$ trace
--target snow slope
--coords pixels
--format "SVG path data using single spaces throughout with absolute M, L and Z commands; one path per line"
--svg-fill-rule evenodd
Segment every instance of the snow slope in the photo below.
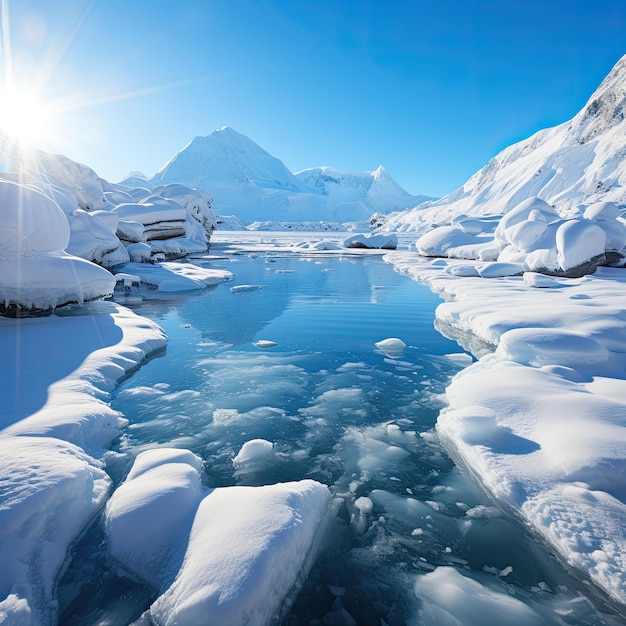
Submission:
M 614 67 L 583 108 L 573 119 L 555 127 L 542 130 L 527 139 L 508 147 L 492 159 L 460 188 L 437 201 L 423 204 L 409 211 L 392 215 L 385 225 L 384 229 L 410 231 L 427 229 L 432 225 L 447 223 L 456 215 L 479 216 L 506 212 L 527 198 L 537 196 L 552 205 L 564 216 L 581 203 L 590 204 L 600 201 L 612 201 L 620 205 L 626 205 L 626 55 Z
M 221 215 L 235 215 L 246 224 L 256 221 L 329 221 L 342 222 L 368 219 L 375 212 L 387 213 L 412 206 L 428 198 L 421 196 L 412 196 L 400 187 L 381 166 L 373 172 L 345 172 L 327 167 L 304 170 L 295 175 L 278 159 L 268 153 L 247 137 L 227 126 L 205 137 L 197 137 L 150 178 L 130 176 L 120 184 L 153 188 L 162 184 L 178 183 L 204 190 L 214 198 L 214 210 Z

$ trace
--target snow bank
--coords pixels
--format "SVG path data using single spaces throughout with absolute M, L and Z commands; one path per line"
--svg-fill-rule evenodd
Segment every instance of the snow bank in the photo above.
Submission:
M 109 394 L 119 380 L 155 351 L 164 347 L 166 338 L 158 326 L 109 301 L 89 304 L 82 315 L 31 319 L 0 319 L 0 350 L 9 366 L 0 382 L 0 475 L 11 478 L 0 483 L 0 614 L 7 624 L 56 624 L 56 580 L 67 557 L 68 549 L 104 504 L 110 485 L 100 457 L 127 422 L 108 405 Z
M 621 263 L 626 256 L 626 224 L 619 217 L 618 207 L 614 203 L 604 202 L 590 205 L 577 217 L 564 219 L 546 202 L 538 198 L 529 198 L 509 210 L 496 221 L 493 215 L 489 220 L 469 219 L 462 215 L 454 219 L 450 225 L 438 227 L 420 237 L 416 243 L 417 250 L 423 255 L 490 261 L 513 264 L 520 272 L 527 271 L 574 277 L 592 273 L 600 265 Z M 484 265 L 486 272 L 477 272 L 484 277 L 494 277 L 494 266 Z
M 436 310 L 438 324 L 462 343 L 477 338 L 498 348 L 455 376 L 446 393 L 449 406 L 441 412 L 436 426 L 441 439 L 457 462 L 471 471 L 495 497 L 524 519 L 536 533 L 548 541 L 567 563 L 581 571 L 616 600 L 626 605 L 626 428 L 626 332 L 623 319 L 626 308 L 626 276 L 621 268 L 599 268 L 594 275 L 571 279 L 547 277 L 551 281 L 539 290 L 533 275 L 503 277 L 496 280 L 479 280 L 446 271 L 456 265 L 455 261 L 418 262 L 408 253 L 385 257 L 400 271 L 424 282 L 447 298 Z
M 150 620 L 159 625 L 175 624 L 192 626 L 205 622 L 228 625 L 269 623 L 279 612 L 287 596 L 294 591 L 312 563 L 329 510 L 330 493 L 327 487 L 311 480 L 255 487 L 224 487 L 200 493 L 200 462 L 192 453 L 182 450 L 156 449 L 139 454 L 126 480 L 113 495 L 106 509 L 106 527 L 110 552 L 127 569 L 153 585 L 161 593 L 149 610 Z M 267 452 L 267 446 L 251 440 L 240 454 L 243 460 L 251 461 L 259 458 L 258 446 Z

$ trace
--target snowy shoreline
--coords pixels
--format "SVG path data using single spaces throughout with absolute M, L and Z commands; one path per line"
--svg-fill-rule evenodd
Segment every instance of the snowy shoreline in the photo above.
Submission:
M 437 308 L 436 319 L 445 326 L 498 347 L 458 374 L 446 391 L 448 406 L 441 412 L 437 425 L 438 434 L 451 455 L 480 481 L 494 498 L 513 510 L 571 566 L 585 575 L 617 602 L 626 605 L 626 510 L 624 486 L 626 467 L 626 385 L 626 334 L 624 327 L 626 300 L 624 269 L 600 268 L 595 275 L 574 279 L 555 279 L 549 289 L 537 289 L 521 276 L 487 279 L 459 276 L 454 269 L 469 262 L 445 259 L 427 260 L 414 253 L 397 252 L 384 257 L 395 269 L 442 295 L 446 301 Z
M 166 345 L 166 337 L 158 325 L 112 302 L 98 302 L 87 305 L 79 315 L 24 319 L 0 318 L 0 343 L 4 357 L 12 365 L 1 381 L 0 394 L 11 407 L 2 411 L 2 430 L 0 434 L 0 476 L 4 477 L 0 510 L 0 553 L 4 556 L 0 573 L 0 622 L 18 625 L 55 623 L 57 608 L 56 581 L 65 564 L 69 549 L 105 503 L 112 482 L 104 470 L 104 454 L 128 421 L 109 407 L 110 394 L 119 381 Z

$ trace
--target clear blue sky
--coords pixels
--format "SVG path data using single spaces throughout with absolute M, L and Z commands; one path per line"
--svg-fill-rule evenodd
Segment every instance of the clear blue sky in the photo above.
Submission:
M 4 0 L 4 33 L 10 32 L 14 80 L 44 79 L 46 101 L 61 101 L 71 109 L 59 116 L 57 137 L 39 145 L 85 163 L 113 182 L 135 168 L 151 175 L 194 137 L 227 125 L 250 137 L 293 170 L 327 164 L 343 169 L 371 170 L 382 164 L 409 192 L 442 195 L 454 190 L 502 148 L 541 129 L 572 118 L 626 50 L 626 3 L 622 0 L 524 0 L 228 0 Z M 118 100 L 120 94 L 137 94 Z

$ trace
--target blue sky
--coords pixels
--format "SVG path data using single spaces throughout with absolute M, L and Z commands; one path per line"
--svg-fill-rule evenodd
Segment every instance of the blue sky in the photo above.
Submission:
M 34 80 L 43 89 L 41 98 L 67 109 L 52 120 L 56 130 L 37 144 L 85 163 L 113 182 L 135 168 L 151 175 L 193 138 L 227 125 L 245 134 L 286 164 L 292 171 L 325 164 L 344 169 L 372 170 L 381 164 L 410 192 L 440 195 L 453 191 L 504 147 L 541 129 L 571 119 L 626 50 L 626 3 L 621 0 L 546 0 L 542 3 L 512 0 L 231 0 L 4 0 L 3 31 L 10 34 L 13 79 L 26 87 Z

